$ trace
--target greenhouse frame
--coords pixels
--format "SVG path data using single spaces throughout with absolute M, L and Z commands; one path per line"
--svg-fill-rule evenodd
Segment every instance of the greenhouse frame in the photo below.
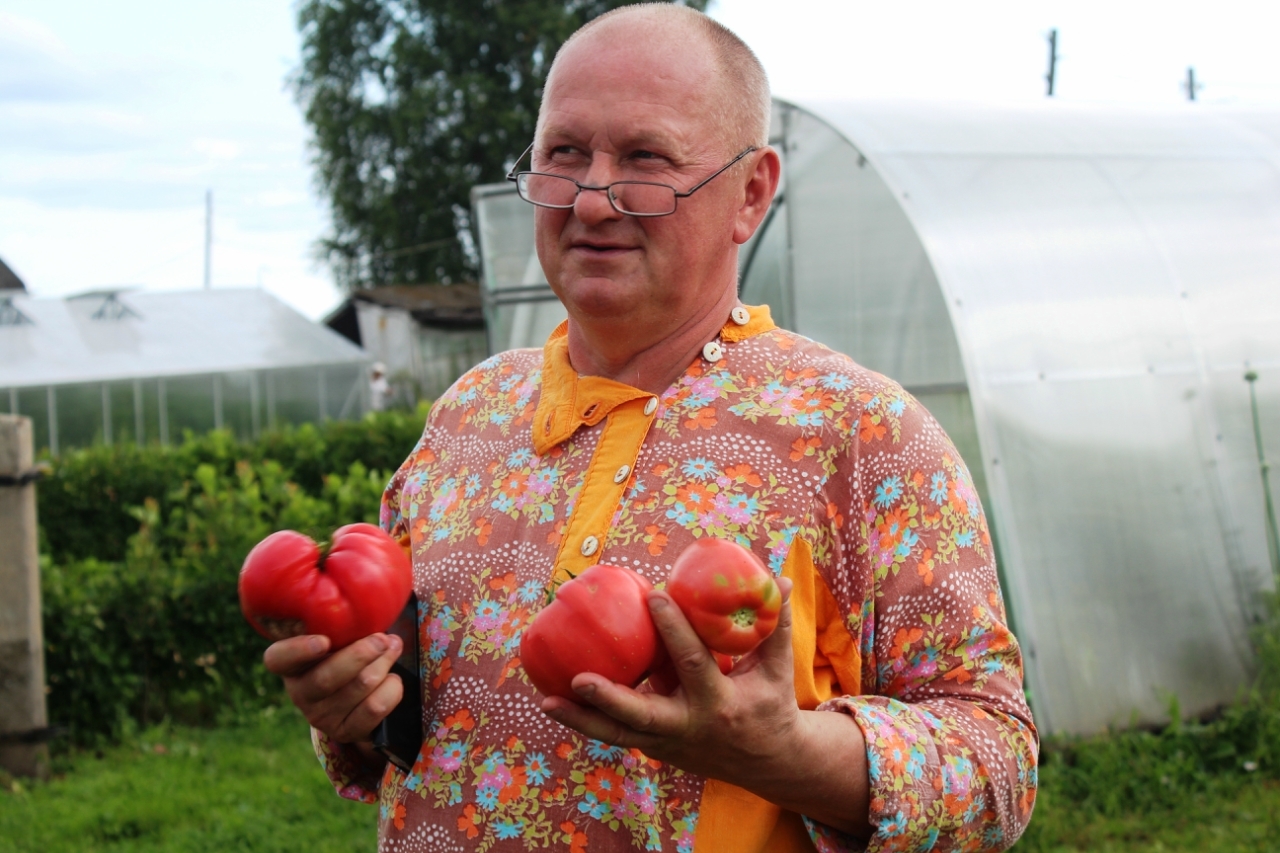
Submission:
M 368 409 L 368 355 L 340 335 L 307 319 L 263 290 L 248 288 L 167 292 L 96 291 L 65 298 L 36 298 L 17 292 L 0 295 L 0 410 L 32 417 L 37 447 L 53 452 L 96 443 L 178 441 L 185 434 L 226 428 L 244 440 L 281 425 L 360 416 Z
M 1280 546 L 1265 453 L 1280 454 L 1280 113 L 1190 105 L 1158 109 L 1084 107 L 1058 103 L 1007 107 L 888 102 L 801 104 L 775 100 L 770 141 L 783 157 L 783 184 L 763 226 L 740 253 L 740 296 L 748 304 L 768 303 L 780 324 L 814 338 L 899 381 L 929 408 L 949 432 L 974 476 L 993 527 L 1007 603 L 1025 654 L 1028 692 L 1043 732 L 1090 733 L 1115 725 L 1166 720 L 1175 697 L 1183 714 L 1203 714 L 1236 697 L 1255 667 L 1249 632 L 1280 569 Z M 544 280 L 533 251 L 532 210 L 506 184 L 474 189 L 491 350 L 538 345 L 565 314 Z

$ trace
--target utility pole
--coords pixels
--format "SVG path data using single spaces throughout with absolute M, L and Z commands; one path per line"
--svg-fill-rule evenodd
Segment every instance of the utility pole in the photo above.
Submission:
M 1196 102 L 1196 94 L 1198 90 L 1203 88 L 1202 84 L 1196 82 L 1194 68 L 1188 66 L 1186 82 L 1182 85 L 1187 93 L 1189 101 Z
M 5 592 L 0 598 L 0 767 L 15 775 L 44 777 L 48 771 L 48 756 L 44 743 L 51 733 L 47 721 L 36 516 L 35 482 L 42 473 L 34 464 L 32 419 L 17 415 L 0 415 L 0 588 Z
M 1052 97 L 1054 94 L 1056 74 L 1056 66 L 1058 58 L 1057 47 L 1057 38 L 1058 32 L 1056 27 L 1049 32 L 1047 38 L 1049 45 L 1049 62 L 1048 71 L 1045 77 L 1047 84 L 1047 96 Z
M 213 225 L 213 196 L 212 189 L 207 189 L 206 195 L 205 238 L 204 265 L 204 289 L 211 289 L 211 256 Z

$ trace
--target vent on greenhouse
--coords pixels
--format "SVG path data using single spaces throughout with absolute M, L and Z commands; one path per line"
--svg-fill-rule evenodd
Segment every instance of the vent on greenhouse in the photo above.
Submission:
M 0 297 L 0 326 L 17 326 L 34 324 L 32 320 L 13 304 L 13 299 L 9 296 Z

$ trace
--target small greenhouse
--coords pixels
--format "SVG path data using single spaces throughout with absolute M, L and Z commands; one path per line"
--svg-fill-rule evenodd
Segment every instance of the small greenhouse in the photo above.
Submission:
M 277 425 L 359 416 L 368 408 L 368 358 L 363 350 L 259 289 L 220 289 L 161 293 L 101 291 L 64 298 L 35 298 L 18 292 L 0 295 L 0 409 L 33 418 L 36 446 L 52 451 L 99 442 L 168 442 L 180 440 L 184 432 L 225 428 L 246 439 Z
M 1080 733 L 1165 718 L 1172 696 L 1186 714 L 1202 713 L 1234 698 L 1254 666 L 1248 631 L 1259 614 L 1259 593 L 1273 587 L 1280 557 L 1264 453 L 1280 454 L 1280 113 L 1186 107 L 1156 110 L 1082 108 L 1057 103 L 1009 108 L 881 102 L 811 105 L 775 101 L 771 140 L 784 157 L 784 184 L 761 230 L 739 253 L 742 300 L 770 305 L 779 324 L 819 340 L 900 381 L 939 417 L 972 470 L 995 534 L 1007 601 L 1026 656 L 1028 691 L 1043 731 Z M 533 251 L 532 211 L 507 184 L 474 190 L 491 350 L 538 345 L 565 314 L 547 287 Z

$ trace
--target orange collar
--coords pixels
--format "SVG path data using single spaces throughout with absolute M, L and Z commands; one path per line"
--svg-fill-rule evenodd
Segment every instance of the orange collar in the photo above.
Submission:
M 542 455 L 574 434 L 581 425 L 596 425 L 617 407 L 632 400 L 650 397 L 654 395 L 623 383 L 597 376 L 579 376 L 571 365 L 568 352 L 567 325 L 565 320 L 554 330 L 544 346 L 541 391 L 532 429 L 532 438 L 535 451 Z M 769 306 L 748 306 L 750 321 L 741 326 L 729 319 L 722 328 L 719 337 L 723 342 L 736 343 L 776 328 L 771 318 Z

